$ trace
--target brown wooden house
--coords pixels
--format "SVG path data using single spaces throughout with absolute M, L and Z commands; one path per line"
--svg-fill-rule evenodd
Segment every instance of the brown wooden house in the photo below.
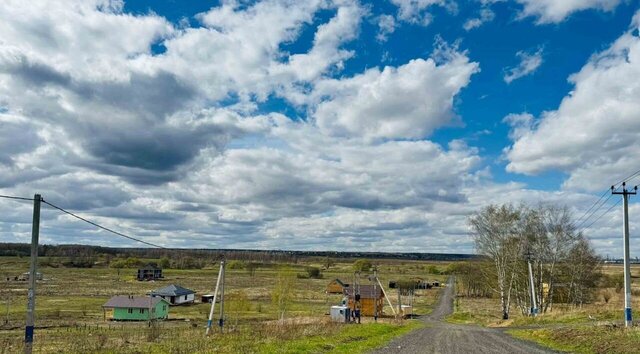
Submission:
M 335 278 L 337 279 L 332 280 L 327 286 L 326 291 L 327 293 L 336 294 L 343 294 L 345 290 L 345 289 L 349 287 L 349 284 L 344 283 L 339 279 Z
M 378 316 L 383 315 L 384 299 L 384 294 L 380 286 L 368 285 L 360 285 L 356 288 L 350 287 L 346 288 L 344 293 L 348 298 L 348 304 L 349 308 L 354 309 L 355 303 L 355 295 L 360 294 L 361 316 L 374 316 L 376 307 Z

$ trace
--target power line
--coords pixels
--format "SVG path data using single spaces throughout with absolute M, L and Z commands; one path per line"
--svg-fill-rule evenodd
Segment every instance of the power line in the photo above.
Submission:
M 631 179 L 639 175 L 640 175 L 640 170 L 638 170 L 636 171 L 627 177 L 616 184 L 614 186 L 616 190 L 619 186 L 621 184 L 624 182 L 628 182 Z
M 591 217 L 597 213 L 606 203 L 610 199 L 612 195 L 602 202 L 601 201 L 610 191 L 608 188 L 600 197 L 598 200 L 593 203 L 590 207 L 574 224 L 578 228 L 587 223 Z M 621 184 L 629 181 L 639 176 L 640 176 L 640 170 L 637 170 L 613 185 L 614 191 L 618 189 Z M 593 208 L 597 206 L 594 210 Z M 585 216 L 587 216 L 585 220 Z
M 4 198 L 8 199 L 19 200 L 33 201 L 35 199 L 31 198 L 23 197 L 14 196 L 4 195 L 0 195 L 0 198 Z
M 612 195 L 608 195 L 610 196 L 608 197 L 601 202 L 597 204 L 596 203 L 597 207 L 591 211 L 587 217 L 579 224 L 575 228 L 579 228 L 587 223 L 602 207 L 606 205 L 606 204 L 612 197 Z
M 84 218 L 64 209 L 53 204 L 43 199 L 42 202 L 64 213 L 90 224 L 103 230 L 125 238 L 154 247 L 164 249 L 168 248 L 155 244 L 130 236 L 124 234 L 91 221 Z
M 579 226 L 575 227 L 577 228 L 581 225 L 587 220 L 585 219 L 581 224 L 580 221 L 586 216 L 587 216 L 594 207 L 608 194 L 609 194 L 610 190 L 608 188 L 600 197 L 597 201 L 593 203 L 589 209 L 573 224 L 576 225 L 580 222 Z
M 605 215 L 622 202 L 622 199 L 619 200 L 619 201 L 614 204 L 602 214 L 591 223 L 587 226 L 582 229 L 583 230 L 590 228 L 596 222 Z

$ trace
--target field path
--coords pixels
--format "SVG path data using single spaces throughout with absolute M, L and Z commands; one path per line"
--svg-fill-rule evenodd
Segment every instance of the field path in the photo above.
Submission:
M 441 354 L 468 353 L 495 353 L 499 354 L 526 353 L 554 353 L 556 352 L 540 347 L 534 343 L 521 340 L 511 337 L 502 330 L 471 325 L 460 325 L 447 323 L 443 321 L 445 317 L 453 312 L 453 278 L 450 278 L 446 285 L 441 291 L 441 295 L 435 308 L 431 314 L 422 317 L 426 327 L 409 333 L 392 341 L 384 347 L 377 349 L 372 353 L 437 353 Z

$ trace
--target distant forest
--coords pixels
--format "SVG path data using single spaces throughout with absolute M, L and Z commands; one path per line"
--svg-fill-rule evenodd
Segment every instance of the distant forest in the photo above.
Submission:
M 168 249 L 146 248 L 119 248 L 83 245 L 40 245 L 38 251 L 39 257 L 59 257 L 82 258 L 99 256 L 113 258 L 133 257 L 158 259 L 163 257 L 174 258 L 191 257 L 197 259 L 217 260 L 222 259 L 268 262 L 289 262 L 296 263 L 300 258 L 315 257 L 327 257 L 339 259 L 352 258 L 415 260 L 446 261 L 457 261 L 475 259 L 477 255 L 461 254 L 422 253 L 358 252 L 316 251 L 261 250 L 223 249 Z M 28 257 L 30 253 L 30 244 L 22 243 L 0 243 L 0 256 L 13 256 Z

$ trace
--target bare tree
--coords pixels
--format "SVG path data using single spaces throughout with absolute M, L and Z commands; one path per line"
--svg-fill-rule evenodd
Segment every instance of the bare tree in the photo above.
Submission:
M 289 306 L 292 301 L 293 295 L 294 278 L 290 274 L 284 270 L 281 270 L 278 274 L 274 289 L 273 290 L 271 296 L 272 302 L 276 307 L 278 312 L 278 316 L 281 321 L 283 321 L 286 312 Z
M 495 292 L 499 294 L 503 318 L 508 320 L 511 301 L 512 289 L 516 280 L 517 265 L 523 248 L 521 222 L 522 207 L 516 208 L 511 205 L 504 205 L 500 206 L 490 205 L 471 217 L 470 223 L 475 244 L 478 253 L 486 256 L 493 262 L 497 285 Z
M 536 286 L 537 302 L 543 312 L 552 310 L 554 301 L 566 302 L 579 306 L 592 298 L 594 287 L 600 276 L 599 259 L 583 235 L 576 233 L 571 214 L 567 207 L 560 207 L 552 205 L 541 205 L 536 208 L 529 208 L 523 205 L 516 208 L 510 205 L 496 206 L 491 205 L 470 218 L 472 232 L 478 253 L 485 255 L 494 265 L 486 275 L 496 280 L 494 290 L 500 296 L 503 318 L 509 318 L 509 307 L 513 301 L 523 314 L 527 314 L 531 300 L 525 252 L 533 255 L 534 282 Z

